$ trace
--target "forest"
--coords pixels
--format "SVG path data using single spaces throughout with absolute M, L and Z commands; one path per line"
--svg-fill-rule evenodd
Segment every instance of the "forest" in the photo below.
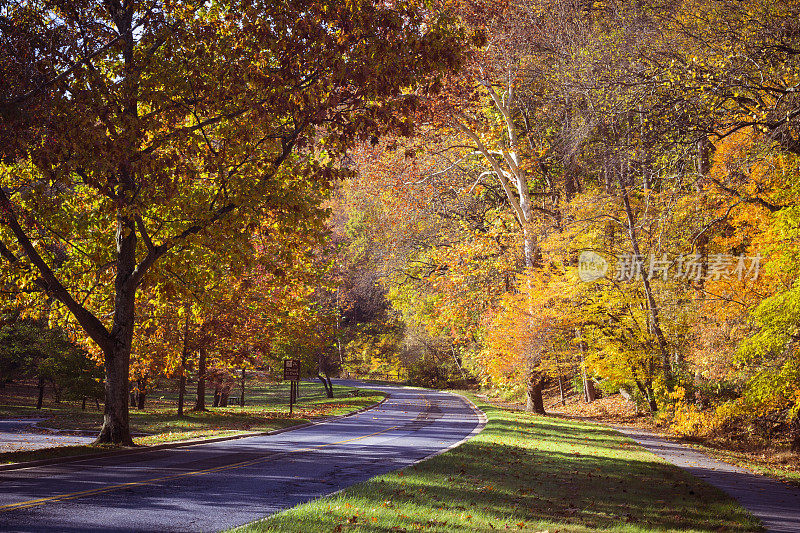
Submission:
M 48 386 L 105 404 L 99 442 L 131 443 L 127 412 L 161 380 L 170 380 L 183 399 L 187 376 L 221 383 L 248 369 L 277 373 L 285 357 L 300 358 L 307 377 L 360 377 L 452 388 L 475 385 L 542 414 L 548 409 L 545 390 L 587 401 L 619 394 L 681 436 L 754 444 L 776 441 L 800 453 L 800 3 L 793 0 L 549 0 L 235 1 L 0 1 L 0 257 L 0 387 L 17 380 L 35 380 L 41 392 Z

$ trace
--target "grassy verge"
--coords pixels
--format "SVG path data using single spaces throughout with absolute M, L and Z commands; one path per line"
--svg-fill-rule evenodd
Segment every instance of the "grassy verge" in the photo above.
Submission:
M 490 419 L 483 432 L 456 449 L 415 466 L 356 485 L 339 494 L 307 503 L 241 528 L 237 532 L 284 532 L 475 531 L 589 532 L 594 531 L 648 532 L 653 531 L 761 531 L 758 522 L 726 495 L 647 452 L 612 430 L 590 423 L 536 416 L 479 403 Z
M 145 410 L 130 410 L 131 429 L 135 436 L 134 442 L 142 446 L 198 438 L 231 435 L 246 432 L 274 430 L 326 417 L 344 415 L 378 402 L 384 398 L 384 393 L 362 389 L 336 387 L 336 399 L 326 399 L 322 384 L 306 383 L 301 384 L 302 394 L 294 408 L 292 417 L 288 417 L 288 384 L 256 384 L 247 394 L 245 407 L 234 406 L 210 409 L 206 412 L 186 411 L 184 418 L 177 417 L 173 393 L 158 394 L 149 400 Z M 44 428 L 98 431 L 102 421 L 102 414 L 96 410 L 82 410 L 75 404 L 62 403 L 39 410 L 20 405 L 0 405 L 0 417 L 41 417 L 47 419 L 38 425 Z M 0 453 L 0 463 L 18 462 L 104 451 L 104 447 L 86 446 L 66 446 L 39 450 Z
M 701 451 L 720 460 L 730 463 L 787 483 L 800 486 L 800 462 L 797 454 L 790 451 L 789 436 L 774 439 L 767 443 L 747 442 L 733 442 L 722 439 L 686 438 L 671 432 L 662 425 L 658 425 L 651 415 L 637 413 L 634 403 L 625 401 L 618 393 L 598 399 L 590 404 L 583 403 L 582 397 L 575 395 L 568 398 L 566 406 L 554 405 L 554 409 L 564 414 L 581 417 L 587 417 L 599 421 L 642 428 L 659 434 L 666 439 L 697 448 Z M 550 391 L 549 399 L 554 403 L 557 398 L 554 392 Z
M 82 446 L 62 446 L 29 451 L 19 451 L 0 453 L 0 464 L 15 463 L 57 458 L 78 456 L 103 452 L 107 449 L 105 447 L 84 445 Z
M 687 443 L 690 445 L 715 458 L 747 469 L 754 472 L 800 487 L 800 463 L 797 455 L 788 450 L 788 446 L 781 450 L 768 449 L 764 451 L 737 451 L 715 446 L 705 443 Z

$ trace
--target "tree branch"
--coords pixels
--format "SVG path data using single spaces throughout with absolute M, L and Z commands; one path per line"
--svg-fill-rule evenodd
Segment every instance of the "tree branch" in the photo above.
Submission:
M 788 206 L 784 205 L 778 205 L 772 204 L 759 197 L 745 197 L 738 191 L 725 185 L 719 180 L 710 176 L 706 175 L 702 177 L 707 179 L 716 185 L 720 189 L 729 194 L 738 198 L 742 202 L 760 205 L 761 206 L 767 209 L 772 213 L 774 213 Z
M 4 214 L 5 222 L 9 227 L 27 256 L 41 276 L 43 288 L 55 298 L 62 302 L 91 337 L 103 351 L 110 350 L 112 345 L 109 332 L 99 319 L 74 299 L 70 293 L 58 279 L 35 248 L 28 236 L 20 225 L 16 216 L 13 211 L 11 203 L 5 192 L 0 187 L 0 210 Z M 3 256 L 8 259 L 15 256 L 3 245 Z

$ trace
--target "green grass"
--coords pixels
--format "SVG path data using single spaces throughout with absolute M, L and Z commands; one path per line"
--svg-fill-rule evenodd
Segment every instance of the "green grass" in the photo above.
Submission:
M 800 487 L 800 467 L 797 454 L 788 450 L 788 445 L 781 449 L 768 448 L 761 451 L 740 451 L 723 448 L 706 443 L 689 443 L 688 445 L 722 461 L 737 465 L 757 473 Z
M 194 404 L 194 394 L 187 395 L 185 414 L 183 418 L 177 417 L 177 393 L 157 391 L 149 397 L 144 410 L 130 409 L 131 429 L 136 444 L 148 445 L 181 440 L 239 434 L 244 432 L 267 431 L 304 423 L 316 419 L 347 414 L 381 401 L 386 396 L 381 392 L 335 386 L 336 399 L 326 399 L 321 383 L 301 383 L 301 396 L 294 408 L 292 417 L 288 416 L 288 384 L 278 384 L 253 381 L 245 394 L 246 407 L 233 406 L 210 409 L 206 412 L 195 412 L 187 410 Z M 74 402 L 50 403 L 40 411 L 21 403 L 26 399 L 18 396 L 0 398 L 0 418 L 17 417 L 41 417 L 47 419 L 38 425 L 44 428 L 98 431 L 102 422 L 102 413 L 91 407 L 84 411 Z M 0 453 L 0 463 L 16 462 L 105 451 L 103 447 L 85 446 L 70 446 L 53 449 Z
M 80 445 L 78 446 L 63 446 L 27 451 L 23 451 L 7 452 L 0 454 L 0 464 L 15 463 L 76 456 L 101 453 L 113 448 L 101 446 Z
M 337 495 L 316 500 L 235 530 L 239 532 L 286 532 L 479 531 L 589 532 L 594 531 L 644 532 L 657 531 L 761 531 L 758 522 L 726 495 L 635 445 L 632 441 L 605 427 L 584 422 L 536 416 L 479 403 L 490 419 L 484 431 L 458 448 L 420 464 L 356 485 Z

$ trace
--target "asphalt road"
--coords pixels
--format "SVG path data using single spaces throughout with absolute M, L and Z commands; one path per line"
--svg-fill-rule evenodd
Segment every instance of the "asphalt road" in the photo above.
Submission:
M 44 432 L 33 427 L 43 419 L 36 419 L 10 419 L 0 420 L 0 452 L 26 451 L 57 446 L 88 444 L 94 441 L 94 437 L 89 437 L 77 435 L 73 435 L 68 432 Z
M 458 443 L 480 426 L 479 416 L 463 398 L 437 391 L 368 385 L 391 393 L 389 399 L 379 406 L 357 415 L 279 434 L 32 468 L 0 472 L 0 532 L 41 531 L 79 532 L 96 531 L 216 531 L 247 523 L 281 510 L 405 466 Z M 366 385 L 341 382 L 352 386 Z
M 706 482 L 724 491 L 734 498 L 746 509 L 761 520 L 768 533 L 800 533 L 800 489 L 770 478 L 750 472 L 744 469 L 712 458 L 693 448 L 669 441 L 649 432 L 636 429 L 614 426 L 617 430 L 636 441 L 645 448 L 663 459 L 684 469 Z

